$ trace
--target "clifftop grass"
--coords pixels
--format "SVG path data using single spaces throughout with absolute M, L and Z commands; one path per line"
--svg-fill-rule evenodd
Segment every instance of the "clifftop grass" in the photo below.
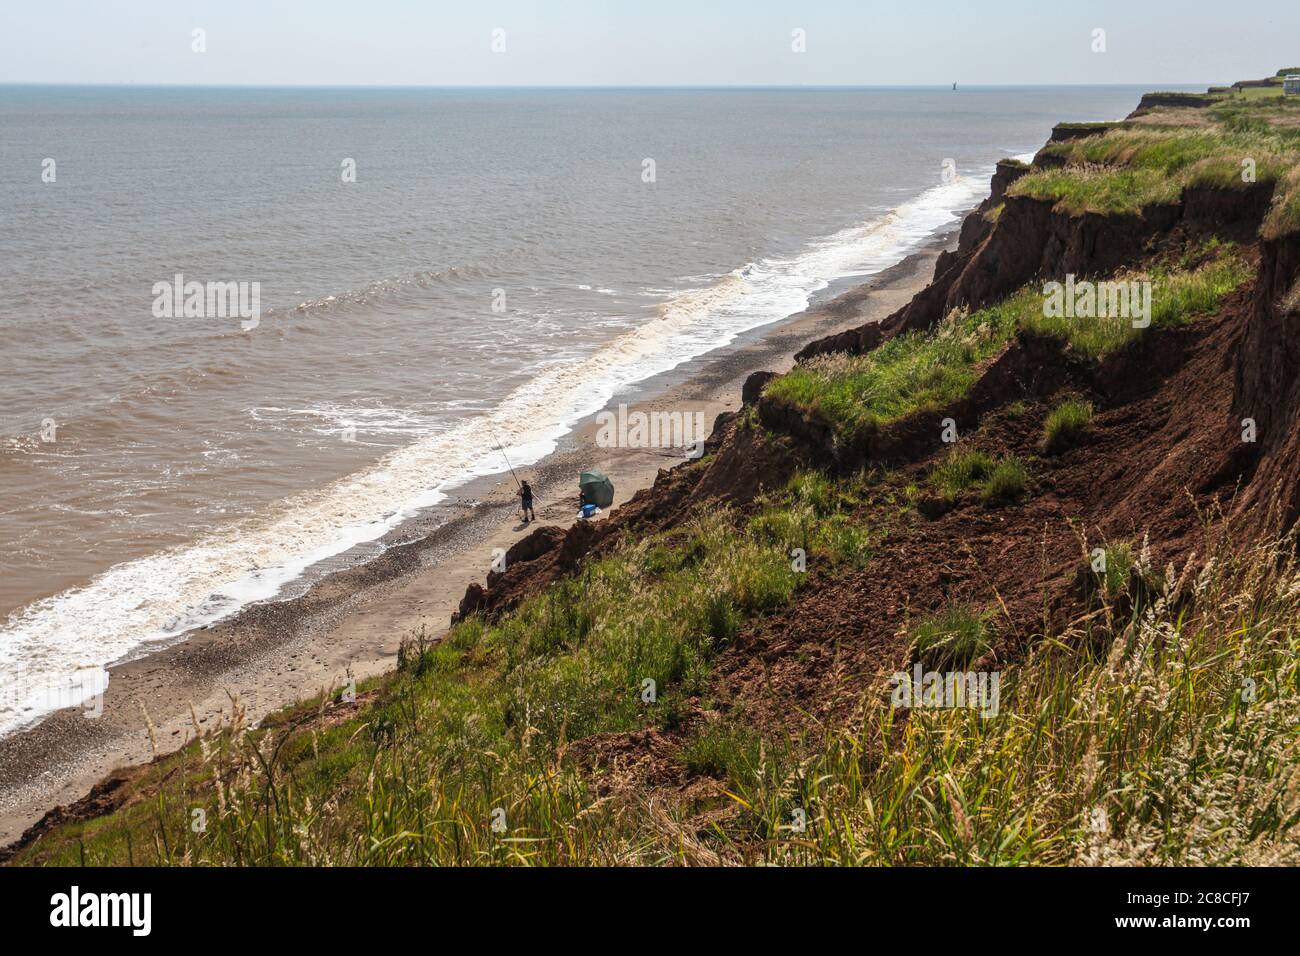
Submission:
M 1093 136 L 1049 145 L 1043 152 L 1066 165 L 1037 170 L 1013 183 L 1008 194 L 1053 202 L 1058 210 L 1073 215 L 1088 213 L 1137 215 L 1151 206 L 1176 203 L 1185 188 L 1244 189 L 1256 184 L 1275 186 L 1275 205 L 1265 226 L 1265 234 L 1275 236 L 1300 230 L 1300 216 L 1296 212 L 1298 187 L 1291 173 L 1300 166 L 1300 103 L 1278 98 L 1224 99 L 1213 107 L 1193 112 L 1196 123 L 1163 127 L 1150 122 L 1134 123 Z M 1186 116 L 1178 115 L 1179 124 L 1190 123 Z

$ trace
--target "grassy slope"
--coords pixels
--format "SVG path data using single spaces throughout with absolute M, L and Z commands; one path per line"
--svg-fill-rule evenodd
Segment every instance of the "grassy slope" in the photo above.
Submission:
M 732 640 L 741 622 L 783 604 L 806 579 L 791 554 L 798 547 L 816 564 L 866 562 L 877 535 L 845 518 L 853 490 L 816 475 L 803 475 L 746 521 L 719 511 L 670 536 L 627 543 L 612 557 L 588 564 L 578 577 L 562 580 L 493 626 L 471 618 L 434 646 L 417 638 L 403 647 L 398 674 L 363 711 L 301 733 L 290 732 L 297 722 L 314 716 L 311 707 L 254 733 L 242 727 L 203 741 L 150 771 L 155 780 L 166 780 L 156 797 L 108 817 L 64 829 L 28 857 L 47 862 L 110 864 L 133 862 L 275 864 L 328 862 L 359 864 L 615 861 L 634 849 L 606 839 L 614 824 L 579 773 L 562 758 L 568 743 L 604 733 L 676 727 L 690 716 L 688 702 L 704 690 L 711 657 Z M 197 808 L 206 820 L 201 835 L 191 828 Z M 491 828 L 499 808 L 506 839 Z
M 1115 351 L 1143 334 L 1130 320 L 1116 317 L 1087 319 L 1045 316 L 1042 289 L 1027 288 L 1007 300 L 974 313 L 954 312 L 932 333 L 915 333 L 895 338 L 865 356 L 850 356 L 840 353 L 814 359 L 768 385 L 767 394 L 802 408 L 815 410 L 832 424 L 840 437 L 848 441 L 917 412 L 936 411 L 965 397 L 978 379 L 980 363 L 1002 351 L 1019 329 L 1064 340 L 1074 350 L 1094 360 Z M 1126 282 L 1152 283 L 1152 328 L 1171 328 L 1216 310 L 1223 297 L 1246 282 L 1251 275 L 1240 254 L 1211 244 L 1205 251 L 1209 261 L 1194 268 L 1178 263 L 1120 277 Z
M 1030 661 L 1005 671 L 997 717 L 959 709 L 914 711 L 906 721 L 890 706 L 887 686 L 865 699 L 863 720 L 809 747 L 732 720 L 698 721 L 684 731 L 676 760 L 686 773 L 720 777 L 724 813 L 702 833 L 684 826 L 677 813 L 601 798 L 592 778 L 566 757 L 567 741 L 597 730 L 671 726 L 684 717 L 683 696 L 742 618 L 783 600 L 798 584 L 784 560 L 788 544 L 824 536 L 827 517 L 843 516 L 841 491 L 817 476 L 802 476 L 780 506 L 737 526 L 710 520 L 677 539 L 632 545 L 592 570 L 580 606 L 566 583 L 495 626 L 463 625 L 439 648 L 414 648 L 380 699 L 310 731 L 286 732 L 306 711 L 264 730 L 212 736 L 152 770 L 160 792 L 114 815 L 61 829 L 19 859 L 28 863 L 349 864 L 586 864 L 738 861 L 819 864 L 1298 863 L 1294 829 L 1300 816 L 1296 753 L 1300 739 L 1300 568 L 1264 547 L 1240 556 L 1221 539 L 1207 545 L 1215 560 L 1201 574 L 1166 571 L 1096 573 L 1096 610 L 1064 632 L 1044 635 Z M 918 650 L 954 649 L 934 666 L 966 666 L 995 624 L 986 611 L 956 608 L 914 627 Z M 857 562 L 869 558 L 871 536 L 859 529 L 846 538 L 833 532 L 823 557 Z M 638 683 L 644 671 L 662 678 L 660 701 L 644 705 Z M 1122 545 L 1107 550 L 1142 568 L 1143 559 Z M 207 813 L 205 832 L 192 832 L 195 808 Z M 1142 601 L 1129 600 L 1138 581 L 1151 581 Z
M 866 356 L 851 356 L 838 353 L 821 357 L 798 367 L 769 385 L 766 394 L 797 406 L 818 410 L 844 437 L 851 437 L 897 420 L 916 411 L 936 409 L 962 398 L 978 378 L 977 364 L 1001 351 L 1014 333 L 1018 323 L 1041 308 L 1041 297 L 1028 290 L 1010 300 L 973 314 L 954 313 L 933 333 L 917 333 L 893 339 Z

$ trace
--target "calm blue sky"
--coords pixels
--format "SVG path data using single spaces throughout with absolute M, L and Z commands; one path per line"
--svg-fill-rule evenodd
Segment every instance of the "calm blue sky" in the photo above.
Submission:
M 856 84 L 1215 83 L 1262 75 L 1300 61 L 1300 5 L 1291 0 L 1233 5 L 1207 0 L 1134 0 L 1090 2 L 1059 0 L 654 0 L 118 0 L 4 0 L 0 5 L 0 82 L 216 84 L 537 85 Z M 806 30 L 807 53 L 791 52 L 791 31 Z M 194 28 L 206 30 L 206 53 L 191 51 Z M 492 30 L 505 30 L 505 53 L 491 52 Z M 1091 51 L 1095 28 L 1106 30 L 1106 53 Z

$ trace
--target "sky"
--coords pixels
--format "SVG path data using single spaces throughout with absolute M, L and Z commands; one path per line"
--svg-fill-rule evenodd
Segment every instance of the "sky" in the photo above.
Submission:
M 1073 0 L 545 0 L 0 0 L 0 83 L 243 85 L 414 85 L 561 86 L 1055 84 L 1216 84 L 1265 75 L 1300 62 L 1300 5 L 1291 0 L 1235 5 L 1216 0 Z M 203 51 L 196 51 L 195 30 L 202 30 Z M 1095 50 L 1099 30 L 1104 31 L 1104 52 Z

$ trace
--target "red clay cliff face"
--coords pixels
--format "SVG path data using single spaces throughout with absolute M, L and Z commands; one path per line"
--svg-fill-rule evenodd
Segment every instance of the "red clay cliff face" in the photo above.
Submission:
M 983 215 L 993 206 L 987 202 L 966 218 L 957 250 L 938 259 L 934 280 L 905 307 L 879 323 L 867 325 L 810 343 L 796 357 L 800 362 L 827 353 L 865 354 L 896 335 L 932 328 L 955 308 L 979 309 L 1010 295 L 1032 282 L 1064 279 L 1067 274 L 1081 278 L 1108 276 L 1142 261 L 1178 233 L 1188 237 L 1217 236 L 1231 241 L 1252 242 L 1272 199 L 1272 186 L 1262 185 L 1239 189 L 1188 189 L 1178 204 L 1150 206 L 1139 215 L 1070 214 L 1053 208 L 1052 202 L 1021 196 L 1005 197 L 1005 190 L 1028 169 L 1007 163 L 999 166 L 994 192 L 1004 209 L 994 224 Z
M 1300 235 L 1262 242 L 1260 270 L 1248 324 L 1235 363 L 1234 397 L 1231 427 L 1244 455 L 1258 460 L 1254 477 L 1238 501 L 1238 511 L 1250 523 L 1280 524 L 1281 530 L 1289 530 L 1300 516 Z M 1242 440 L 1249 419 L 1254 421 L 1256 442 Z
M 1254 184 L 1235 189 L 1188 187 L 1182 194 L 1182 219 L 1189 232 L 1196 235 L 1212 235 L 1238 242 L 1253 243 L 1257 238 L 1260 226 L 1268 212 L 1274 193 L 1274 184 Z
M 985 219 L 983 206 L 966 218 L 957 251 L 940 257 L 933 281 L 906 306 L 883 321 L 811 343 L 796 356 L 799 362 L 826 353 L 865 354 L 893 336 L 931 328 L 952 310 L 959 307 L 980 308 L 1012 294 L 1031 281 L 1107 275 L 1147 256 L 1158 238 L 1170 232 L 1182 219 L 1182 206 L 1155 206 L 1131 216 L 1073 215 L 1055 210 L 1052 202 L 1020 196 L 1002 199 L 1003 211 L 994 224 Z M 1001 194 L 1025 169 L 1009 166 L 1000 183 Z
M 1215 105 L 1216 101 L 1212 96 L 1173 92 L 1165 93 L 1158 92 L 1143 94 L 1138 107 L 1128 118 L 1138 117 L 1155 110 L 1176 108 L 1201 109 Z

